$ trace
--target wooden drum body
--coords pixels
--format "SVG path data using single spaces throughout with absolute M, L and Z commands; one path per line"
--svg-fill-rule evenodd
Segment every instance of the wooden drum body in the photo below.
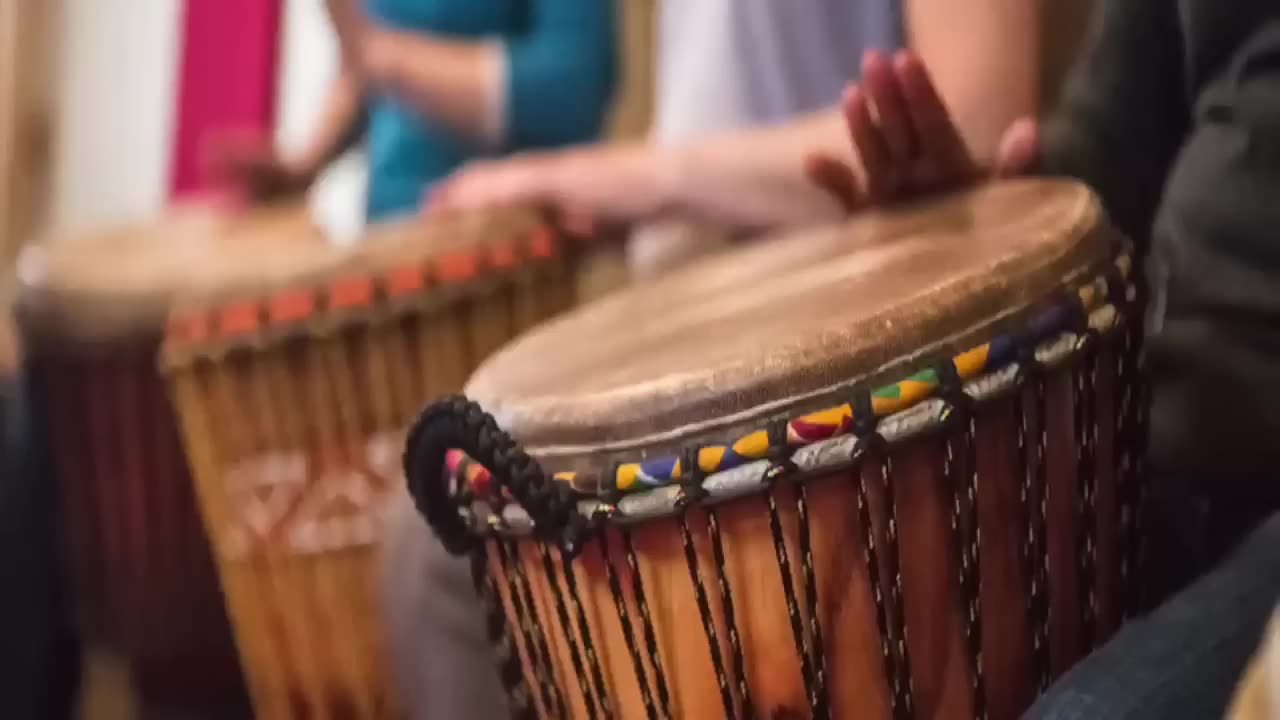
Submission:
M 531 717 L 1016 718 L 1047 683 L 1112 634 L 1125 616 L 1135 543 L 1135 367 L 1126 246 L 1106 225 L 1094 196 L 1074 183 L 1036 180 L 995 185 L 716 257 L 580 310 L 520 339 L 479 368 L 462 398 L 433 405 L 409 435 L 405 466 L 417 505 L 451 551 L 475 553 L 480 592 L 517 714 Z
M 401 716 L 386 670 L 385 634 L 376 591 L 379 543 L 391 494 L 403 492 L 399 458 L 404 429 L 423 402 L 458 389 L 478 362 L 523 329 L 564 309 L 572 300 L 567 264 L 555 236 L 536 216 L 522 214 L 409 223 L 375 228 L 323 282 L 286 283 L 273 292 L 242 297 L 231 303 L 194 303 L 174 317 L 166 343 L 165 364 L 215 551 L 256 712 L 262 719 L 307 717 L 376 718 Z
M 324 247 L 320 234 L 295 209 L 265 212 L 233 219 L 199 207 L 179 209 L 162 222 L 83 237 L 54 237 L 28 247 L 19 258 L 18 313 L 24 336 L 35 401 L 41 403 L 59 496 L 78 624 L 86 642 L 124 657 L 144 706 L 225 707 L 245 698 L 222 599 L 169 400 L 157 369 L 157 353 L 172 296 L 179 290 L 257 282 L 256 277 L 237 272 L 249 252 L 258 271 L 295 264 L 296 258 Z

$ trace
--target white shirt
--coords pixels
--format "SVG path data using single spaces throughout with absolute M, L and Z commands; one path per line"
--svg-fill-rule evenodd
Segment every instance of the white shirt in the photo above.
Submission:
M 863 49 L 893 50 L 900 46 L 903 33 L 898 0 L 657 0 L 654 117 L 651 139 L 659 143 L 678 141 L 701 134 L 747 126 L 769 124 L 835 104 L 846 82 L 858 76 Z M 654 275 L 724 244 L 728 238 L 721 230 L 675 220 L 638 227 L 628 247 L 628 263 L 635 278 Z
M 857 76 L 862 50 L 872 48 L 891 50 L 899 46 L 902 34 L 898 0 L 659 0 L 656 34 L 655 118 L 653 133 L 656 141 L 674 140 L 709 131 L 774 122 L 835 103 L 845 83 Z

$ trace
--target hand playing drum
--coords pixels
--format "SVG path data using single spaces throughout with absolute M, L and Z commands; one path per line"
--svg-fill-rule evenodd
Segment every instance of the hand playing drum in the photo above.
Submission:
M 992 166 L 984 168 L 973 156 L 920 59 L 909 51 L 900 51 L 891 61 L 877 54 L 870 54 L 865 62 L 861 82 L 849 84 L 841 98 L 841 111 L 859 162 L 857 168 L 844 159 L 823 152 L 812 153 L 805 163 L 808 176 L 852 211 L 870 205 L 878 205 L 913 196 L 956 188 L 986 177 L 1011 177 L 1031 170 L 1038 151 L 1035 122 L 1028 118 L 1017 120 L 1003 133 Z

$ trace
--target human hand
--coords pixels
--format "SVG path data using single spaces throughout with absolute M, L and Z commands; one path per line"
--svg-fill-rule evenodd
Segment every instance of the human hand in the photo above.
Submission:
M 806 162 L 806 175 L 851 210 L 870 205 L 878 205 L 925 193 L 940 191 L 970 183 L 989 175 L 1001 177 L 1029 172 L 1039 150 L 1036 121 L 1027 117 L 1014 122 L 1004 133 L 992 167 L 982 167 L 973 157 L 921 60 L 911 51 L 898 51 L 891 60 L 879 51 L 864 53 L 862 82 L 849 84 L 841 99 L 841 110 L 860 161 L 861 177 L 846 161 L 824 154 L 811 155 Z
M 203 149 L 202 163 L 205 176 L 214 186 L 225 190 L 228 196 L 235 196 L 242 202 L 252 204 L 263 203 L 304 194 L 313 181 L 315 173 L 287 162 L 276 151 L 270 142 L 259 133 L 231 132 L 211 137 Z

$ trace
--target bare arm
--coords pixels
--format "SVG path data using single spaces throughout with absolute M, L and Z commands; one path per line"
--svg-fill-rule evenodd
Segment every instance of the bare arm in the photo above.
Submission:
M 746 225 L 796 224 L 837 217 L 845 210 L 825 191 L 815 186 L 804 172 L 806 155 L 819 154 L 860 166 L 849 139 L 847 126 L 839 110 L 834 108 L 781 125 L 718 135 L 663 153 L 660 163 L 679 166 L 656 174 L 673 185 L 659 191 L 668 198 L 666 204 L 695 214 Z M 908 0 L 905 13 L 909 44 L 932 74 L 937 88 L 978 166 L 990 164 L 1002 133 L 1015 119 L 1035 112 L 1038 71 L 1038 3 L 1033 0 L 983 0 L 980 6 L 948 0 Z
M 832 108 L 775 125 L 712 134 L 677 145 L 656 147 L 650 145 L 598 146 L 563 153 L 526 155 L 509 161 L 482 163 L 463 170 L 432 194 L 432 207 L 477 207 L 525 202 L 547 202 L 571 213 L 609 221 L 631 222 L 668 214 L 692 216 L 735 227 L 767 227 L 806 224 L 842 217 L 849 207 L 811 179 L 809 161 L 815 156 L 858 169 L 864 165 L 850 140 L 845 108 L 833 102 Z M 934 92 L 920 63 L 930 68 L 947 68 L 938 78 L 937 93 L 959 120 L 959 132 L 968 147 L 964 163 L 980 167 L 990 163 L 1002 132 L 1012 119 L 1035 112 L 1037 69 L 1038 0 L 983 0 L 981 10 L 966 2 L 962 11 L 953 0 L 908 0 L 909 39 L 919 47 L 913 73 Z M 896 84 L 886 57 L 873 53 L 864 74 L 868 92 Z M 909 119 L 881 120 L 889 129 L 909 127 Z M 941 110 L 940 132 L 956 133 Z M 853 187 L 852 195 L 866 195 L 865 188 Z M 849 182 L 865 184 L 865 172 Z
M 305 193 L 322 169 L 357 141 L 363 132 L 365 84 L 358 63 L 358 39 L 364 30 L 365 22 L 354 0 L 325 0 L 332 26 L 338 35 L 340 50 L 339 70 L 317 112 L 316 123 L 300 148 L 283 153 L 267 138 L 256 132 L 249 135 L 232 132 L 213 138 L 205 149 L 205 171 L 213 182 L 226 185 L 247 202 L 259 202 Z
M 317 122 L 306 143 L 297 151 L 282 159 L 286 166 L 300 177 L 310 179 L 360 139 L 364 129 L 364 116 L 363 109 L 365 88 L 358 66 L 358 40 L 364 29 L 363 17 L 355 0 L 326 0 L 326 7 L 339 43 L 339 70 L 317 115 Z
M 716 134 L 667 149 L 655 149 L 657 200 L 655 210 L 701 217 L 742 227 L 757 227 L 799 224 L 838 218 L 845 209 L 829 194 L 815 187 L 806 177 L 804 167 L 806 155 L 817 151 L 852 161 L 853 152 L 841 112 L 834 107 L 777 125 Z
M 1016 120 L 1035 113 L 1038 95 L 1040 56 L 1040 0 L 983 0 L 961 3 L 950 0 L 910 0 L 905 4 L 909 44 L 923 60 L 975 161 L 981 166 L 990 166 L 1002 133 Z
M 449 126 L 456 131 L 477 141 L 487 139 L 485 128 L 492 127 L 489 117 L 502 90 L 501 83 L 503 58 L 500 44 L 481 41 L 458 41 L 391 30 L 376 30 L 365 43 L 363 60 L 371 82 L 387 93 L 403 100 L 425 115 Z
M 364 130 L 363 87 L 357 75 L 345 67 L 333 81 L 324 102 L 318 113 L 317 122 L 305 144 L 283 159 L 286 165 L 301 177 L 312 178 L 331 162 L 360 140 Z

